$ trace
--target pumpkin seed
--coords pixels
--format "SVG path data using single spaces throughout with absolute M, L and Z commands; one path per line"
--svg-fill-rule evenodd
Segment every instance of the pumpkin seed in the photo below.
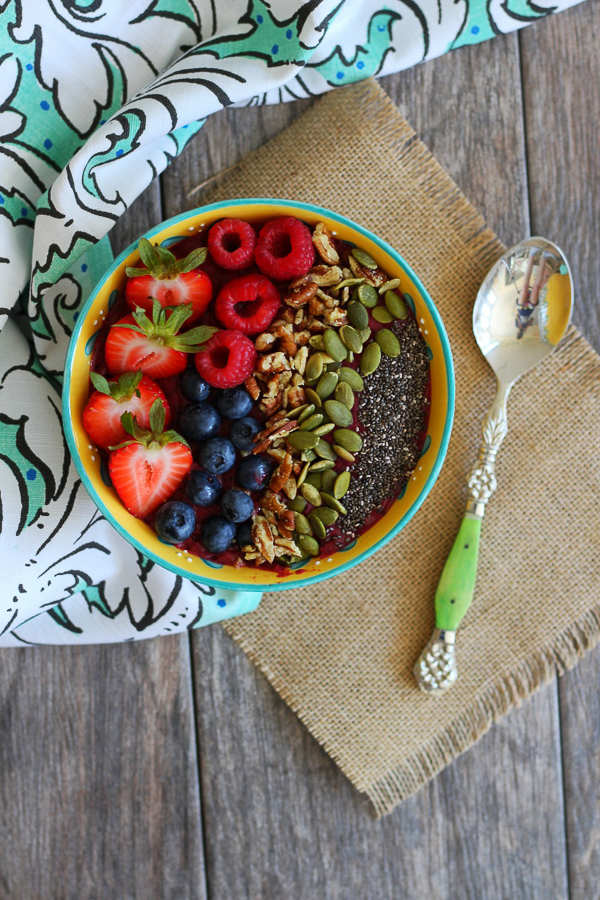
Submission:
M 348 350 L 358 353 L 362 352 L 362 342 L 358 333 L 351 325 L 345 325 L 340 328 L 339 335 Z
M 297 489 L 300 489 L 303 484 L 305 479 L 307 476 L 309 469 L 310 463 L 307 461 L 303 467 L 299 476 L 297 480 Z M 296 498 L 299 499 L 307 499 L 305 498 Z
M 327 470 L 332 469 L 335 465 L 335 461 L 327 459 L 321 459 L 316 462 L 312 463 L 310 467 L 310 472 L 314 472 L 320 474 Z
M 364 381 L 360 374 L 354 369 L 343 367 L 339 373 L 339 381 L 347 384 L 355 391 L 360 391 L 364 389 Z
M 295 529 L 299 535 L 306 535 L 313 536 L 313 530 L 311 526 L 308 518 L 301 513 L 296 513 L 295 518 Z
M 314 535 L 321 540 L 325 539 L 326 535 L 326 529 L 325 525 L 321 519 L 313 512 L 309 517 L 309 521 L 313 531 Z
M 340 458 L 352 463 L 355 462 L 355 456 L 344 448 L 337 444 L 333 444 L 333 447 L 336 453 Z
M 317 408 L 322 408 L 322 401 L 318 394 L 314 390 L 309 387 L 305 387 L 305 394 L 308 400 Z
M 369 318 L 365 306 L 357 300 L 352 300 L 347 308 L 347 313 L 349 321 L 355 328 L 362 329 L 367 327 Z
M 372 342 L 366 347 L 361 356 L 360 365 L 361 373 L 366 376 L 374 373 L 379 367 L 381 360 L 381 349 L 378 343 Z
M 386 307 L 381 305 L 374 308 L 372 314 L 374 319 L 378 322 L 383 324 L 387 324 L 394 321 L 394 317 Z
M 292 510 L 296 513 L 302 513 L 306 507 L 307 503 L 303 497 L 296 496 L 293 500 L 288 500 L 287 507 Z M 327 489 L 328 488 L 328 484 L 324 484 L 324 488 Z
M 297 419 L 307 407 L 307 404 L 304 404 L 290 411 L 286 412 L 286 418 L 290 420 Z
M 375 340 L 383 353 L 387 356 L 394 358 L 399 356 L 401 351 L 400 342 L 394 333 L 388 329 L 381 329 L 375 336 Z
M 306 405 L 305 408 L 301 414 L 298 418 L 299 425 L 312 415 L 315 411 L 316 408 L 314 404 Z
M 377 268 L 377 263 L 367 252 L 360 248 L 355 247 L 351 250 L 351 254 L 357 262 L 366 267 L 370 269 L 374 269 Z
M 314 335 L 309 338 L 309 345 L 314 349 L 323 351 L 325 348 L 322 335 L 318 334 L 319 335 Z
M 317 427 L 322 424 L 324 417 L 322 413 L 316 413 L 311 415 L 301 423 L 300 430 L 312 431 Z
M 353 420 L 352 412 L 342 403 L 336 400 L 326 400 L 324 404 L 325 410 L 332 422 L 341 427 L 344 428 L 351 424 Z
M 336 331 L 330 328 L 323 333 L 323 339 L 326 351 L 335 361 L 340 362 L 346 358 L 347 354 L 346 348 Z
M 317 507 L 322 505 L 322 503 L 319 491 L 311 485 L 304 482 L 301 487 L 301 493 L 304 498 L 312 505 Z
M 318 541 L 313 537 L 306 535 L 301 535 L 298 539 L 298 545 L 302 551 L 308 555 L 314 557 L 319 555 L 320 549 Z
M 394 278 L 389 281 L 385 282 L 378 290 L 380 295 L 384 295 L 388 290 L 392 291 L 399 287 L 400 283 L 400 279 Z
M 334 497 L 339 500 L 345 495 L 349 487 L 351 479 L 350 471 L 346 470 L 338 475 L 334 484 L 333 493 Z
M 340 428 L 335 431 L 333 436 L 336 443 L 340 446 L 352 453 L 359 452 L 362 448 L 363 444 L 363 440 L 360 434 L 350 429 L 344 428 Z
M 305 380 L 308 382 L 312 382 L 316 381 L 320 378 L 324 368 L 323 358 L 321 354 L 317 353 L 310 356 L 307 362 L 305 370 Z
M 314 449 L 317 445 L 319 441 L 319 437 L 308 431 L 304 431 L 296 430 L 287 436 L 287 440 L 292 447 L 297 450 L 306 451 Z
M 353 391 L 349 384 L 345 382 L 340 382 L 336 388 L 334 395 L 335 400 L 344 404 L 348 409 L 352 410 L 354 405 L 354 400 L 355 400 Z
M 328 507 L 321 507 L 312 513 L 314 517 L 319 519 L 326 527 L 333 525 L 339 517 L 339 513 L 333 509 Z
M 301 452 L 301 459 L 305 462 L 313 462 L 316 457 L 314 450 L 306 450 Z
M 329 372 L 334 372 L 338 371 L 341 367 L 342 363 L 338 361 L 333 361 L 329 363 L 328 362 L 326 369 Z
M 330 469 L 323 471 L 322 479 L 322 489 L 329 493 L 331 493 L 337 477 L 337 473 Z
M 309 473 L 305 481 L 305 483 L 310 485 L 314 487 L 318 490 L 322 490 L 322 483 L 321 476 L 319 472 L 313 473 L 313 469 L 314 463 L 309 466 Z
M 361 340 L 363 341 L 363 345 L 368 341 L 371 335 L 371 329 L 370 327 L 366 327 L 360 332 Z
M 358 286 L 355 290 L 352 298 L 358 300 L 367 308 L 372 308 L 376 306 L 378 301 L 378 295 L 376 289 L 371 285 L 367 283 Z
M 344 280 L 331 289 L 331 293 L 335 293 L 335 297 L 344 287 L 356 286 L 355 285 L 362 283 L 366 280 L 364 277 L 351 277 Z
M 315 448 L 316 454 L 323 459 L 334 461 L 335 459 L 335 453 L 331 445 L 327 442 L 319 438 L 318 443 Z
M 323 424 L 318 426 L 318 427 L 313 429 L 313 433 L 321 437 L 327 434 L 332 431 L 335 427 L 335 423 L 329 423 Z
M 355 354 L 353 351 L 349 350 L 348 353 L 346 362 L 350 364 L 354 362 Z M 362 349 L 362 343 L 361 345 L 361 351 Z
M 316 392 L 320 399 L 324 400 L 333 393 L 338 383 L 339 377 L 336 372 L 326 372 L 320 379 L 316 387 Z
M 384 301 L 387 308 L 392 315 L 397 319 L 406 319 L 408 315 L 408 308 L 403 298 L 393 291 L 387 291 L 384 296 Z
M 320 496 L 322 503 L 331 508 L 335 510 L 339 513 L 343 515 L 347 515 L 347 510 L 339 500 L 332 495 L 322 491 Z

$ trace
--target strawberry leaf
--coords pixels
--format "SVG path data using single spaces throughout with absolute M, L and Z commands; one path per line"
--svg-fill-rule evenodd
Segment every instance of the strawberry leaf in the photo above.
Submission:
M 140 370 L 125 373 L 120 376 L 118 383 L 111 383 L 110 388 L 113 399 L 120 401 L 130 399 L 134 393 L 139 397 L 141 396 L 138 386 L 140 383 L 144 373 Z
M 127 276 L 132 278 L 139 277 L 143 277 L 147 276 L 151 277 L 151 272 L 147 269 L 144 268 L 126 267 L 125 271 Z
M 203 247 L 204 248 L 198 248 L 190 252 L 190 253 L 185 259 L 179 260 L 176 264 L 176 274 L 184 274 L 189 272 L 198 267 L 205 262 L 207 254 L 207 249 Z
M 157 244 L 154 249 L 160 261 L 160 264 L 164 271 L 163 277 L 168 277 L 170 273 L 174 273 L 176 268 L 177 263 L 176 256 L 167 249 Z
M 111 395 L 111 391 L 109 383 L 106 378 L 99 374 L 95 372 L 90 372 L 90 379 L 95 389 L 101 393 L 109 396 Z
M 163 446 L 168 443 L 177 442 L 189 447 L 189 445 L 185 438 L 178 433 L 173 430 L 168 431 L 164 432 L 160 435 L 160 444 Z
M 153 246 L 149 240 L 145 238 L 141 238 L 138 245 L 138 251 L 143 264 L 152 272 L 160 266 L 160 258 L 156 252 L 156 247 Z
M 219 329 L 211 326 L 200 326 L 178 336 L 178 343 L 186 345 L 204 343 L 210 339 Z
M 165 422 L 165 411 L 164 406 L 161 400 L 158 399 L 154 401 L 150 410 L 150 428 L 154 435 L 162 434 Z
M 134 436 L 134 420 L 132 414 L 128 411 L 123 414 L 120 418 L 122 426 L 127 433 Z

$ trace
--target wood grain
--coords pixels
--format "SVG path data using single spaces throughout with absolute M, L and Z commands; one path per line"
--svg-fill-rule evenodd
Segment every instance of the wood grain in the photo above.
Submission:
M 218 628 L 193 634 L 194 662 L 208 876 L 212 900 L 232 897 L 282 900 L 323 896 L 328 900 L 421 897 L 501 900 L 511 898 L 560 898 L 567 897 L 556 686 L 549 686 L 518 713 L 514 713 L 426 789 L 382 822 L 374 822 L 367 806 L 256 671 Z M 529 230 L 517 39 L 513 34 L 480 48 L 468 49 L 382 81 L 408 119 L 504 240 L 512 243 Z M 303 111 L 297 106 L 233 111 L 210 122 L 191 150 L 162 176 L 167 214 L 175 213 L 191 188 L 213 171 L 227 167 Z
M 188 639 L 185 635 L 132 644 L 3 650 L 0 676 L 0 900 L 142 900 L 202 900 L 206 899 Z M 161 220 L 159 187 L 156 183 L 136 203 L 113 231 L 113 247 L 118 252 L 144 230 Z
M 598 288 L 598 226 L 600 222 L 600 167 L 599 163 L 600 79 L 600 4 L 586 3 L 541 23 L 534 31 L 524 31 L 520 36 L 525 104 L 530 196 L 533 231 L 555 239 L 566 252 L 573 268 L 576 287 L 575 321 L 600 352 L 600 292 Z M 568 861 L 571 900 L 598 900 L 600 896 L 600 701 L 600 647 L 559 682 L 566 812 Z

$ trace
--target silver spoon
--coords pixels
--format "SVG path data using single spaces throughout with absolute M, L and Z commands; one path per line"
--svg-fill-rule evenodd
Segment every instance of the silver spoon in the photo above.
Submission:
M 571 318 L 573 290 L 571 272 L 564 254 L 555 244 L 541 237 L 531 237 L 511 248 L 493 267 L 482 284 L 476 299 L 473 314 L 473 330 L 478 345 L 496 375 L 498 383 L 497 393 L 483 426 L 483 437 L 478 460 L 468 476 L 468 499 L 465 515 L 441 576 L 435 596 L 436 628 L 413 669 L 419 688 L 430 694 L 440 694 L 454 683 L 457 677 L 455 646 L 457 630 L 471 603 L 475 586 L 481 525 L 487 503 L 497 486 L 494 468 L 497 452 L 507 432 L 507 398 L 514 383 L 553 350 L 565 334 Z

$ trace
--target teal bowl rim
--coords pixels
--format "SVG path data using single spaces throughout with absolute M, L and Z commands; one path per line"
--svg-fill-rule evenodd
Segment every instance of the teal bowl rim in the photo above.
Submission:
M 290 584 L 283 578 L 269 584 L 257 585 L 235 584 L 219 579 L 202 576 L 202 581 L 209 585 L 234 591 L 265 592 L 269 590 L 288 590 L 321 582 L 344 572 L 367 559 L 402 530 L 421 506 L 437 479 L 447 451 L 455 410 L 455 389 L 454 366 L 448 337 L 440 315 L 427 290 L 412 269 L 394 248 L 368 230 L 342 215 L 322 207 L 293 200 L 266 198 L 240 198 L 233 200 L 224 200 L 185 212 L 165 220 L 144 233 L 143 237 L 152 238 L 166 227 L 184 222 L 193 216 L 227 207 L 247 205 L 269 206 L 284 205 L 298 210 L 325 215 L 349 227 L 372 241 L 389 254 L 418 287 L 440 335 L 446 368 L 448 403 L 441 443 L 431 472 L 418 496 L 396 525 L 374 545 L 349 562 L 343 563 L 333 569 Z M 72 361 L 79 334 L 88 312 L 106 279 L 122 265 L 127 256 L 137 248 L 139 237 L 117 257 L 92 292 L 81 311 L 71 337 L 66 357 L 62 401 L 63 425 L 68 445 L 77 470 L 86 489 L 97 506 L 117 532 L 144 555 L 163 567 L 191 581 L 189 570 L 167 562 L 154 554 L 142 543 L 132 538 L 107 509 L 91 484 L 78 452 L 71 424 L 70 389 Z

